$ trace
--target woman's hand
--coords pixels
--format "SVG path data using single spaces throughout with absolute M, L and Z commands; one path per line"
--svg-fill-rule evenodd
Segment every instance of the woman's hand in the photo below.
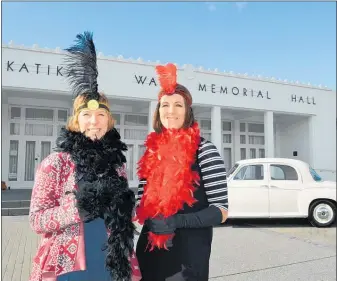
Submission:
M 222 208 L 219 208 L 222 214 L 222 222 L 220 223 L 223 223 L 227 220 L 228 216 L 228 211 Z
M 171 216 L 167 218 L 159 218 L 161 217 L 149 219 L 145 221 L 145 226 L 146 224 L 150 231 L 156 234 L 170 234 L 174 233 L 177 227 L 176 228 L 176 223 L 175 216 Z
M 226 211 L 219 208 L 211 205 L 211 206 L 197 212 L 184 214 L 176 214 L 167 218 L 159 218 L 149 219 L 147 222 L 149 228 L 153 233 L 160 234 L 169 234 L 174 232 L 178 228 L 198 228 L 209 227 L 221 224 L 227 217 Z

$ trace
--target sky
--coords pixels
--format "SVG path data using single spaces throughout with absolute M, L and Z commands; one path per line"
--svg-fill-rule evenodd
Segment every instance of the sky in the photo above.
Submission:
M 336 90 L 336 3 L 328 2 L 121 2 L 2 2 L 2 43 L 7 44 L 12 40 L 14 44 L 29 46 L 36 44 L 40 47 L 54 48 L 59 47 L 63 49 L 73 44 L 76 34 L 89 30 L 93 32 L 97 51 L 112 56 L 121 55 L 126 58 L 141 58 L 146 61 L 174 62 L 180 65 L 189 64 L 198 67 L 230 71 L 237 73 L 262 76 L 317 85 L 321 84 Z

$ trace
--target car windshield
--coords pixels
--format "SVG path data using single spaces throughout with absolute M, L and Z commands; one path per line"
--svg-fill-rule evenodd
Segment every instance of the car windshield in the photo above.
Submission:
M 309 167 L 310 173 L 314 180 L 318 182 L 321 181 L 322 181 L 321 175 L 320 177 L 317 172 L 311 167 Z
M 236 170 L 239 165 L 240 164 L 236 164 L 228 171 L 227 176 L 228 177 L 232 174 L 233 174 L 235 170 Z

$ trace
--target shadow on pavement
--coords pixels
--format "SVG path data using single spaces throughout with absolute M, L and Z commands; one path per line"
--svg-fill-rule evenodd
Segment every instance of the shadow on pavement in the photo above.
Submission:
M 281 227 L 287 228 L 291 227 L 292 228 L 315 228 L 309 223 L 308 219 L 304 218 L 299 218 L 291 219 L 288 218 L 284 219 L 229 219 L 223 224 L 217 227 L 222 227 L 245 228 L 260 228 L 258 227 L 265 228 L 265 227 L 272 228 L 272 227 L 279 228 L 283 228 Z M 336 222 L 330 227 L 336 227 Z

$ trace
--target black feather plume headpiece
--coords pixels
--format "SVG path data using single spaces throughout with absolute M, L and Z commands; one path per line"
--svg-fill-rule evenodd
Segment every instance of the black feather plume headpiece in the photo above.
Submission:
M 93 40 L 93 34 L 90 32 L 85 32 L 82 34 L 78 34 L 75 41 L 76 43 L 72 46 L 66 49 L 67 53 L 65 59 L 66 64 L 65 68 L 68 75 L 68 80 L 72 88 L 75 97 L 81 95 L 85 97 L 85 103 L 79 106 L 76 110 L 80 110 L 86 108 L 91 109 L 104 108 L 109 111 L 109 109 L 106 105 L 98 103 L 100 96 L 98 90 L 97 76 L 98 77 L 96 49 Z

